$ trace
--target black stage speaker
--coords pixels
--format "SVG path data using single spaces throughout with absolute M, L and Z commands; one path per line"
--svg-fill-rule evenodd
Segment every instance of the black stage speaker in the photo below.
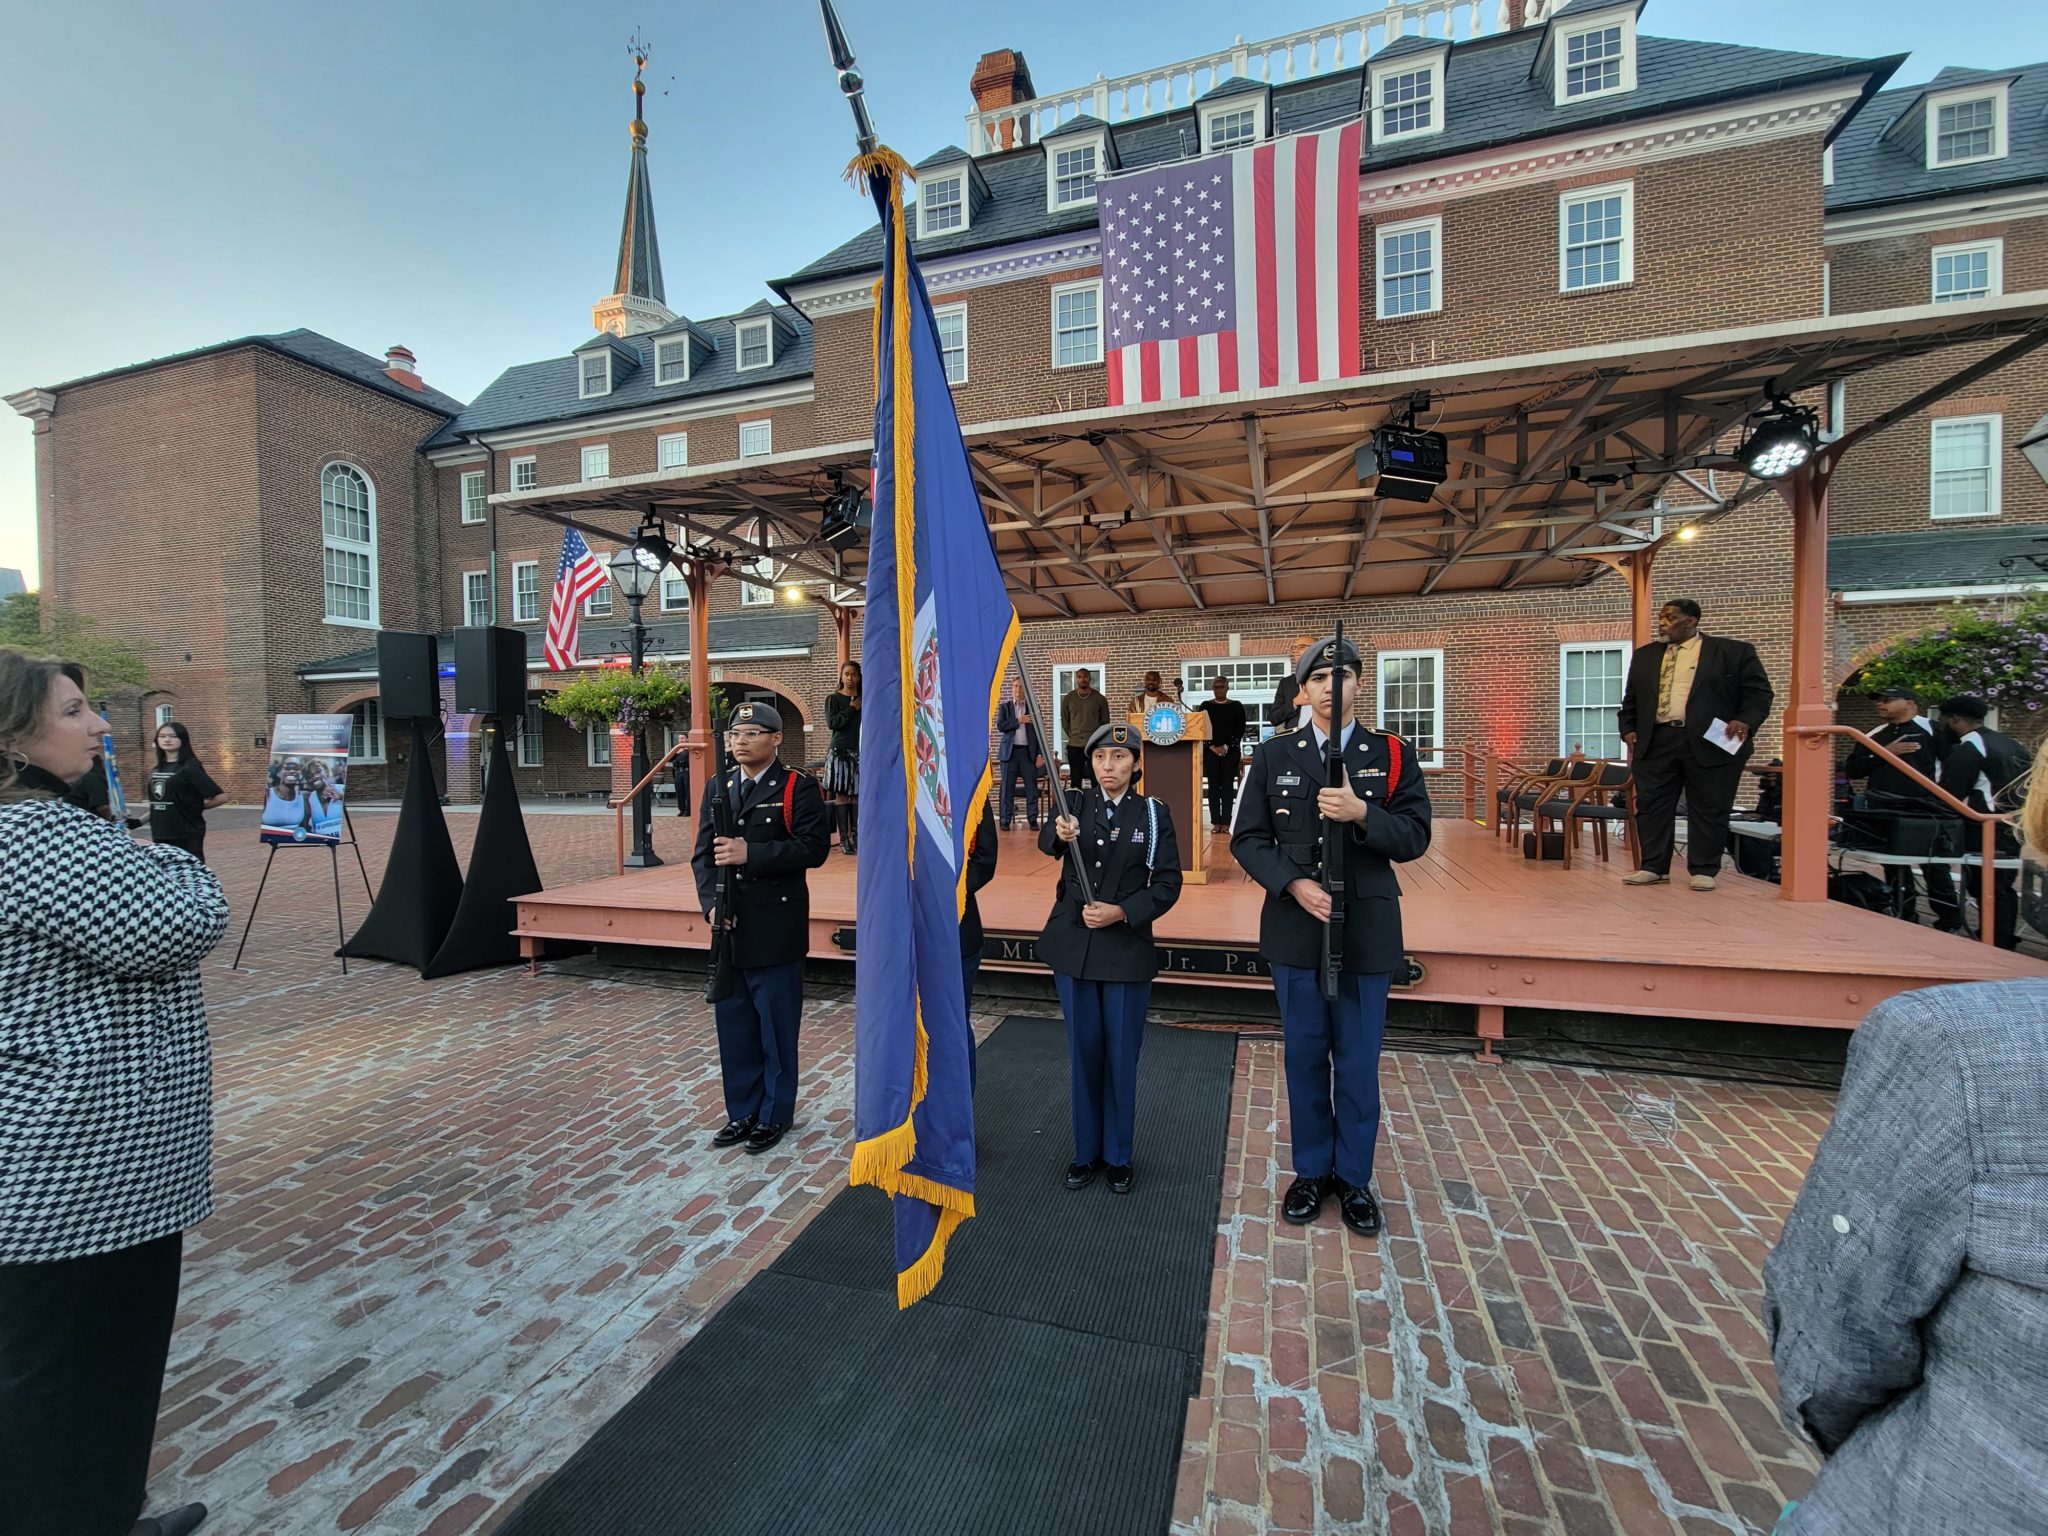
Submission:
M 439 716 L 437 639 L 433 634 L 385 631 L 377 635 L 377 656 L 381 710 L 386 720 L 433 719 Z
M 455 709 L 515 722 L 524 716 L 528 690 L 526 637 L 524 632 L 504 627 L 461 627 L 454 631 L 455 671 Z

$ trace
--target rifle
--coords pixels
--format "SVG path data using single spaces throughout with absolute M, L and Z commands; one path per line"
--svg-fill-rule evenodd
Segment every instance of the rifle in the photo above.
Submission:
M 1322 884 L 1331 901 L 1321 940 L 1321 994 L 1327 1002 L 1337 1002 L 1344 949 L 1345 887 L 1344 851 L 1348 828 L 1325 817 L 1322 826 L 1323 841 Z M 1325 788 L 1343 788 L 1347 782 L 1342 753 L 1342 686 L 1344 633 L 1341 618 L 1336 625 L 1329 733 L 1325 745 Z
M 736 866 L 717 865 L 717 884 L 705 1000 L 714 1003 L 730 998 L 736 988 L 736 968 L 732 954 L 732 894 Z M 717 747 L 717 771 L 705 799 L 705 813 L 711 817 L 714 838 L 739 836 L 728 786 L 731 762 L 726 736 L 729 710 L 722 716 L 714 710 L 712 724 Z
M 1042 744 L 1044 740 L 1043 718 L 1037 708 L 1028 675 L 1020 653 L 1015 658 L 1018 678 L 1024 690 L 1026 708 L 1030 715 L 1032 731 Z M 1070 863 L 1079 885 L 1085 904 L 1093 904 L 1095 899 L 1078 836 L 1074 841 L 1067 844 Z M 1052 792 L 1055 817 L 1065 818 L 1071 815 L 1069 797 L 1059 777 L 1057 762 L 1047 756 L 1049 786 Z

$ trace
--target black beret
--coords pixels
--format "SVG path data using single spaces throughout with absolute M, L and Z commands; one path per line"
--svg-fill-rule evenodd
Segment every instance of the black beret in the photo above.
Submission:
M 781 732 L 783 726 L 779 713 L 773 706 L 763 702 L 755 701 L 741 704 L 734 711 L 729 722 L 729 727 L 752 726 L 768 732 Z
M 1295 677 L 1298 685 L 1304 683 L 1314 672 L 1335 667 L 1340 660 L 1339 643 L 1334 635 L 1318 642 L 1303 653 L 1296 666 Z M 1361 673 L 1361 657 L 1350 639 L 1341 642 L 1341 662 L 1355 674 Z
M 1092 754 L 1095 750 L 1105 747 L 1115 747 L 1129 750 L 1134 756 L 1138 753 L 1142 739 L 1138 730 L 1125 723 L 1109 723 L 1098 728 L 1088 740 L 1086 750 Z

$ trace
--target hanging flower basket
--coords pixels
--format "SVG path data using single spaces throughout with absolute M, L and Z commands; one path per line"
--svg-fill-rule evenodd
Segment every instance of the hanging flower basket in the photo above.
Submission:
M 581 728 L 607 724 L 630 731 L 643 726 L 657 729 L 676 724 L 688 717 L 689 697 L 687 682 L 664 667 L 647 667 L 638 678 L 623 670 L 608 670 L 580 677 L 546 697 L 545 708 Z
M 2048 597 L 2034 597 L 2003 611 L 1975 611 L 1955 604 L 1950 618 L 1913 636 L 1902 637 L 1859 670 L 1851 685 L 1866 693 L 1894 687 L 1910 689 L 1925 703 L 1933 704 L 1959 693 L 1977 694 L 2005 715 L 2039 713 L 2048 703 Z

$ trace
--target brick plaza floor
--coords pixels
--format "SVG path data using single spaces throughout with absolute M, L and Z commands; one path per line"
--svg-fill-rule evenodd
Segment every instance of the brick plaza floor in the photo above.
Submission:
M 851 1125 L 851 1007 L 837 995 L 807 1005 L 798 1127 L 767 1157 L 708 1148 L 720 1104 L 710 1014 L 689 978 L 633 983 L 513 969 L 429 982 L 389 965 L 335 965 L 333 889 L 325 852 L 280 854 L 241 973 L 227 968 L 264 860 L 246 814 L 215 813 L 209 847 L 237 910 L 233 932 L 205 968 L 217 1070 L 216 1215 L 188 1237 L 185 1283 L 154 1463 L 152 1507 L 200 1497 L 221 1534 L 482 1532 L 581 1443 L 843 1184 Z M 1173 1527 L 1177 1536 L 1323 1532 L 1764 1533 L 1814 1465 L 1779 1425 L 1758 1309 L 1761 1265 L 1833 1104 L 1821 1091 L 1390 1052 L 1378 1183 L 1389 1230 L 1368 1244 L 1329 1219 L 1304 1233 L 1274 1219 L 1288 1145 L 1277 1043 L 1239 1044 L 1204 1390 L 1191 1408 Z M 544 879 L 603 873 L 613 837 L 609 815 L 557 814 L 529 818 Z M 395 818 L 358 814 L 374 881 Z M 661 819 L 658 849 L 681 858 L 687 822 Z M 368 904 L 351 866 L 342 893 L 351 929 Z M 475 820 L 455 812 L 450 823 L 464 857 Z

